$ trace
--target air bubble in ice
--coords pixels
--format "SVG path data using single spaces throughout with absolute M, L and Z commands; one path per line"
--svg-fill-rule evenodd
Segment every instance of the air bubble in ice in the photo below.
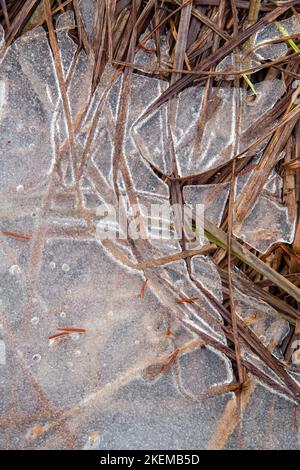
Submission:
M 71 334 L 70 336 L 73 341 L 78 341 L 78 340 L 80 336 L 80 334 L 78 333 L 71 333 Z
M 40 362 L 41 360 L 41 355 L 39 354 L 35 354 L 34 356 L 33 354 L 32 360 L 36 363 Z
M 20 274 L 21 272 L 21 268 L 17 265 L 12 265 L 9 270 L 10 274 L 15 275 Z
M 62 265 L 62 269 L 64 272 L 68 272 L 70 269 L 69 265 L 65 263 Z

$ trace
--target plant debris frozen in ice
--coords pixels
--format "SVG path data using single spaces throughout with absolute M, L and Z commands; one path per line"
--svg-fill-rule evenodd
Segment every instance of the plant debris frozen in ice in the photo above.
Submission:
M 53 54 L 45 31 L 41 26 L 20 36 L 5 52 L 0 66 L 1 130 L 1 214 L 0 381 L 3 394 L 0 410 L 8 429 L 0 431 L 1 447 L 40 448 L 148 448 L 209 447 L 213 430 L 217 436 L 219 422 L 236 399 L 232 392 L 236 389 L 228 339 L 232 340 L 232 328 L 224 306 L 223 282 L 219 267 L 209 253 L 182 257 L 189 242 L 141 240 L 102 242 L 96 239 L 97 207 L 101 204 L 116 204 L 118 196 L 122 195 L 130 219 L 132 201 L 147 209 L 154 203 L 170 205 L 176 180 L 183 177 L 182 202 L 205 204 L 207 219 L 218 228 L 222 223 L 229 193 L 229 181 L 207 184 L 201 177 L 224 166 L 236 156 L 236 100 L 241 98 L 242 112 L 238 153 L 244 152 L 250 160 L 265 148 L 266 141 L 257 143 L 256 126 L 276 104 L 285 92 L 282 80 L 266 81 L 257 85 L 258 98 L 254 104 L 248 101 L 249 94 L 243 89 L 212 88 L 208 103 L 209 110 L 200 141 L 198 133 L 205 89 L 198 85 L 182 91 L 177 99 L 144 118 L 144 113 L 167 88 L 166 81 L 133 72 L 128 78 L 107 64 L 98 85 L 93 84 L 94 57 L 77 48 L 68 32 L 74 28 L 74 14 L 68 12 L 55 18 L 59 55 Z M 236 235 L 258 251 L 265 251 L 276 241 L 292 242 L 294 225 L 280 196 L 265 188 L 253 210 Z M 289 326 L 270 306 L 247 295 L 236 288 L 237 315 L 245 324 L 260 310 L 259 314 L 243 338 L 246 352 L 256 343 L 258 352 L 266 354 L 271 365 L 273 358 L 263 346 L 280 346 Z M 93 38 L 93 2 L 79 2 L 88 38 Z M 283 379 L 289 376 L 280 362 L 277 390 L 295 400 L 293 384 L 286 387 Z M 124 138 L 117 153 L 119 120 L 127 84 L 128 109 L 124 113 Z M 152 59 L 147 51 L 138 51 L 136 59 L 146 66 Z M 252 373 L 260 377 L 259 361 L 249 359 Z M 58 59 L 62 70 L 67 97 L 57 73 Z M 175 103 L 176 115 L 171 124 L 170 107 Z M 259 235 L 271 225 L 269 237 Z M 256 224 L 256 234 L 250 230 Z

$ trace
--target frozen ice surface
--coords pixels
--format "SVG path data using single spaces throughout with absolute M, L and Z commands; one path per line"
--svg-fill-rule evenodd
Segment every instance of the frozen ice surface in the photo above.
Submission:
M 12 194 L 16 192 L 16 188 L 21 185 L 26 189 L 30 189 L 36 187 L 50 170 L 53 157 L 52 129 L 54 108 L 53 101 L 57 100 L 57 88 L 55 80 L 53 63 L 51 53 L 46 34 L 42 28 L 38 28 L 19 39 L 8 49 L 2 61 L 0 74 L 1 92 L 1 119 L 0 123 L 1 141 L 1 173 L 0 177 L 1 193 Z M 36 163 L 33 171 L 32 161 Z
M 255 144 L 257 136 L 253 132 L 253 128 L 258 119 L 263 119 L 264 114 L 274 106 L 284 92 L 284 86 L 281 80 L 264 81 L 256 86 L 258 97 L 255 105 L 247 101 L 247 91 L 241 89 L 239 94 L 232 88 L 213 88 L 209 97 L 207 105 L 209 112 L 199 139 L 199 132 L 204 89 L 200 86 L 190 87 L 179 94 L 175 124 L 171 126 L 179 174 L 184 177 L 200 174 L 222 166 L 233 158 L 235 153 L 236 120 L 235 116 L 237 99 L 241 99 L 242 107 L 240 129 L 240 152 L 245 151 Z M 164 105 L 154 113 L 144 119 L 138 120 L 133 128 L 133 136 L 143 156 L 156 168 L 164 174 L 171 175 L 173 170 L 170 161 L 170 152 L 168 142 L 167 126 L 168 120 L 168 105 Z M 155 138 L 159 135 L 160 139 Z
M 235 94 L 229 89 L 214 89 L 210 98 L 211 115 L 204 127 L 201 146 L 196 139 L 204 90 L 198 86 L 185 90 L 178 98 L 176 121 L 168 128 L 168 107 L 163 107 L 145 120 L 140 117 L 167 86 L 166 82 L 136 74 L 132 78 L 125 132 L 123 174 L 114 175 L 114 140 L 123 83 L 122 75 L 113 80 L 114 70 L 108 65 L 92 98 L 91 93 L 93 59 L 81 51 L 77 56 L 75 45 L 67 32 L 75 22 L 70 11 L 55 20 L 74 134 L 74 149 L 69 148 L 70 137 L 53 59 L 45 31 L 37 28 L 21 36 L 7 49 L 0 65 L 0 130 L 1 134 L 0 207 L 1 230 L 0 239 L 0 448 L 74 448 L 93 449 L 134 448 L 205 449 L 218 437 L 218 429 L 235 398 L 232 393 L 216 394 L 208 398 L 203 396 L 212 389 L 228 385 L 234 379 L 231 364 L 225 355 L 206 345 L 200 345 L 195 329 L 226 346 L 223 324 L 215 304 L 222 301 L 222 287 L 219 272 L 210 256 L 194 256 L 189 262 L 173 257 L 182 253 L 179 241 L 142 240 L 134 244 L 118 241 L 103 246 L 95 236 L 95 226 L 98 221 L 97 208 L 100 204 L 116 204 L 116 187 L 130 201 L 137 201 L 145 220 L 147 211 L 152 203 L 170 205 L 170 188 L 167 177 L 174 173 L 174 163 L 169 143 L 174 142 L 178 174 L 187 177 L 217 168 L 233 158 Z M 221 223 L 229 188 L 225 185 L 186 185 L 183 194 L 186 204 L 202 203 L 206 206 L 208 218 L 217 225 Z M 258 308 L 266 314 L 256 328 L 267 328 L 265 335 L 277 347 L 287 327 L 265 306 L 239 292 L 237 313 L 246 320 Z M 243 133 L 278 100 L 283 92 L 283 83 L 274 80 L 271 84 L 272 94 L 263 89 L 257 107 L 244 110 L 248 117 L 242 127 Z M 80 1 L 81 12 L 88 36 L 92 38 L 95 1 Z M 290 402 L 276 396 L 280 407 L 275 406 L 274 424 L 291 422 Z M 241 423 L 245 433 L 265 434 L 264 421 L 249 421 L 245 413 Z M 268 446 L 298 447 L 295 434 L 289 444 L 281 434 Z M 235 449 L 239 445 L 234 425 L 224 444 Z M 251 399 L 265 395 L 272 401 L 275 395 L 258 385 Z M 80 328 L 86 330 L 55 337 L 58 328 Z M 136 58 L 144 63 L 152 59 L 140 50 Z M 267 204 L 275 187 L 274 182 L 269 182 Z M 168 262 L 163 265 L 150 263 L 167 256 Z M 245 446 L 252 447 L 254 440 L 247 434 Z M 140 263 L 147 263 L 143 271 L 133 268 Z M 177 302 L 184 298 L 194 298 L 192 303 Z M 232 116 L 224 127 L 224 114 Z M 201 287 L 209 292 L 212 298 L 207 298 Z M 0 47 L 4 43 L 0 30 Z M 7 236 L 9 232 L 24 236 Z
M 228 198 L 230 187 L 230 183 L 222 183 L 224 184 L 213 185 L 215 184 L 197 185 L 190 186 L 188 185 L 184 186 L 183 191 L 183 196 L 185 204 L 186 204 L 193 208 L 198 204 L 204 206 L 204 213 L 206 218 L 217 226 L 220 226 Z M 204 245 L 209 242 L 205 236 L 198 237 L 198 245 Z
M 255 43 L 255 52 L 259 58 L 265 59 L 275 59 L 285 55 L 287 51 L 287 46 L 285 41 L 278 43 L 271 44 L 263 46 L 263 43 L 274 40 L 283 38 L 286 35 L 295 35 L 300 33 L 300 24 L 299 19 L 295 16 L 290 17 L 277 23 L 272 23 L 267 26 L 257 33 Z M 283 30 L 285 32 L 283 35 Z
M 273 198 L 267 194 L 262 193 L 256 202 L 250 214 L 245 219 L 241 225 L 234 230 L 234 234 L 259 251 L 263 253 L 267 252 L 272 245 L 277 242 L 292 243 L 294 238 L 294 227 L 295 221 L 290 216 L 288 208 L 277 198 Z
M 93 37 L 94 23 L 96 17 L 95 12 L 96 14 L 96 0 L 80 0 L 79 3 L 80 11 L 84 26 L 89 40 L 92 40 Z
M 251 211 L 241 224 L 235 225 L 233 231 L 236 236 L 240 238 L 259 251 L 265 253 L 273 244 L 281 241 L 285 243 L 292 243 L 294 238 L 295 222 L 293 215 L 291 215 L 289 209 L 282 201 L 282 189 L 283 185 L 282 178 L 273 170 L 270 174 L 262 192 L 257 199 Z M 255 169 L 237 178 L 236 188 L 237 197 L 246 185 L 249 178 Z M 260 157 L 253 161 L 259 161 Z
M 300 444 L 299 421 L 299 410 L 293 403 L 284 399 L 280 396 L 272 394 L 270 391 L 258 385 L 250 396 L 243 415 L 243 419 L 244 425 L 240 437 L 236 428 L 227 442 L 226 449 L 232 449 L 236 448 L 236 443 L 239 441 L 244 448 L 263 450 L 269 449 L 273 450 L 280 449 L 298 449 Z M 265 423 L 262 427 L 261 432 L 257 432 L 258 423 Z M 286 420 L 281 418 L 286 415 Z
M 276 346 L 281 344 L 283 340 L 289 331 L 289 324 L 286 320 L 279 318 L 276 311 L 267 303 L 260 299 L 256 298 L 248 292 L 239 281 L 239 275 L 234 275 L 235 287 L 234 293 L 236 304 L 236 312 L 256 335 L 265 346 L 271 348 L 273 350 Z
M 285 39 L 280 42 L 275 41 L 290 35 L 297 35 L 300 31 L 300 24 L 299 19 L 295 16 L 291 16 L 291 17 L 281 21 L 276 24 L 275 22 L 268 25 L 261 29 L 251 40 L 254 39 L 249 52 L 246 47 L 240 55 L 241 68 L 246 69 L 257 66 L 259 65 L 261 60 L 275 60 L 285 55 L 289 49 Z M 217 72 L 224 72 L 228 73 L 232 70 L 236 70 L 235 59 L 234 54 L 228 54 L 216 67 Z M 227 75 L 222 75 L 221 79 L 233 80 L 235 76 L 229 74 Z

